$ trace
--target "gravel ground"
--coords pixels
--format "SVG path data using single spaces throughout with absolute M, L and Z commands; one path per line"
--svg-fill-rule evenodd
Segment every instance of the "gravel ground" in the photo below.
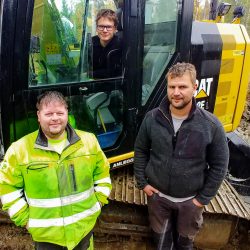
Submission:
M 245 108 L 240 124 L 240 125 L 237 129 L 237 130 L 242 138 L 246 141 L 247 141 L 250 146 L 250 83 L 248 87 L 248 93 Z

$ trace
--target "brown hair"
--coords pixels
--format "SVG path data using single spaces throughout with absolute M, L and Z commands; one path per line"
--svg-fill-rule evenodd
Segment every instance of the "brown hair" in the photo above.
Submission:
M 193 84 L 197 83 L 196 82 L 196 70 L 194 65 L 189 63 L 181 62 L 183 63 L 178 63 L 174 65 L 171 67 L 170 68 L 166 76 L 168 79 L 168 77 L 172 79 L 172 78 L 181 77 L 187 72 L 190 74 L 190 77 Z
M 96 25 L 97 25 L 100 18 L 104 17 L 109 19 L 109 20 L 114 22 L 114 26 L 117 27 L 118 25 L 118 18 L 116 14 L 113 10 L 109 9 L 102 9 L 97 13 L 96 20 Z
M 64 105 L 66 109 L 68 109 L 68 105 L 66 100 L 62 93 L 55 91 L 47 91 L 37 97 L 36 109 L 40 110 L 42 105 L 47 105 L 53 101 L 57 101 Z

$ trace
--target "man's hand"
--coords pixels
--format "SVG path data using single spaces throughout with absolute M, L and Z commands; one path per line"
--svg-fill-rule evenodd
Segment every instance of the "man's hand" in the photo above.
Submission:
M 148 196 L 151 196 L 155 193 L 159 193 L 159 190 L 156 189 L 150 185 L 146 185 L 143 190 Z
M 205 206 L 196 200 L 198 199 L 193 198 L 193 200 L 192 200 L 194 204 L 198 207 L 203 207 Z

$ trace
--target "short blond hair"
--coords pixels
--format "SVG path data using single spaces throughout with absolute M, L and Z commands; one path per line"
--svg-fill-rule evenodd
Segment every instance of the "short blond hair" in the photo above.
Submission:
M 170 68 L 166 76 L 166 78 L 170 78 L 170 79 L 178 77 L 182 77 L 187 71 L 190 75 L 190 77 L 193 84 L 197 83 L 196 82 L 196 75 L 197 75 L 195 67 L 193 64 L 189 63 L 181 62 L 183 63 L 178 63 L 170 67 Z

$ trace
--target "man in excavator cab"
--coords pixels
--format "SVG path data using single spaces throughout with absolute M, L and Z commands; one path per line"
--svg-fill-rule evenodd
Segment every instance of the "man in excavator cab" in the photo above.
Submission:
M 98 13 L 96 17 L 96 25 L 97 35 L 92 38 L 93 60 L 93 79 L 97 78 L 99 79 L 103 78 L 107 78 L 119 76 L 122 74 L 122 67 L 121 63 L 122 57 L 122 40 L 116 35 L 118 24 L 118 18 L 116 14 L 113 10 L 109 9 L 101 9 Z

